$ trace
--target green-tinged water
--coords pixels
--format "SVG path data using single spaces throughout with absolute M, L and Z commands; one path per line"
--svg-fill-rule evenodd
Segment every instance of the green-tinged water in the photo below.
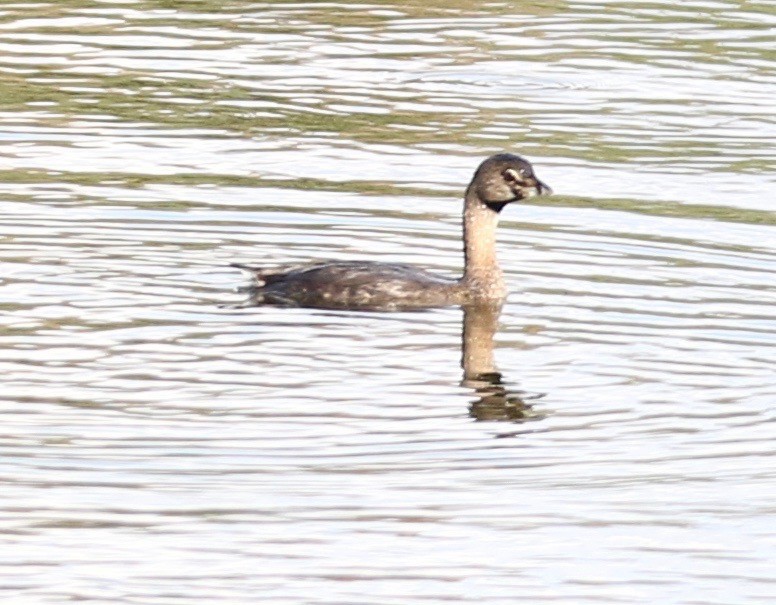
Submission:
M 0 411 L 0 602 L 5 603 L 245 604 L 384 605 L 467 603 L 766 605 L 775 598 L 773 507 L 776 377 L 776 119 L 776 7 L 766 1 L 691 1 L 336 3 L 72 0 L 0 4 Z M 357 259 L 415 263 L 450 276 L 460 271 L 460 197 L 481 159 L 501 150 L 524 154 L 557 194 L 506 208 L 499 234 L 499 254 L 511 294 L 499 317 L 455 308 L 392 314 L 268 308 L 230 309 L 246 279 L 227 263 Z

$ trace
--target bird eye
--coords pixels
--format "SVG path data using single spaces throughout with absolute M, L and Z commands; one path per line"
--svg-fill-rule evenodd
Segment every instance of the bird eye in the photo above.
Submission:
M 519 183 L 525 179 L 528 175 L 528 171 L 524 168 L 508 168 L 503 172 L 503 176 L 507 182 Z

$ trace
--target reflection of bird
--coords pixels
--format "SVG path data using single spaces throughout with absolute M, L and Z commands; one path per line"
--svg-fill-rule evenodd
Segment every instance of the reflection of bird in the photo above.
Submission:
M 497 372 L 484 374 L 476 379 L 469 379 L 462 382 L 464 386 L 474 389 L 478 399 L 471 401 L 469 408 L 470 416 L 480 421 L 517 421 L 540 420 L 546 417 L 546 413 L 533 409 L 533 401 L 543 398 L 545 394 L 534 394 L 530 395 L 522 391 L 512 389 L 502 382 L 501 374 Z
M 254 281 L 248 290 L 251 296 L 247 304 L 315 307 L 320 308 L 390 310 L 464 304 L 480 301 L 500 301 L 507 294 L 495 254 L 495 234 L 499 213 L 508 203 L 551 192 L 550 188 L 536 177 L 529 162 L 517 155 L 499 154 L 486 159 L 476 171 L 466 191 L 463 218 L 463 231 L 465 258 L 464 274 L 459 280 L 452 280 L 431 274 L 410 265 L 367 262 L 333 262 L 273 267 L 267 268 L 236 263 L 232 265 L 252 273 Z
M 462 355 L 461 364 L 464 371 L 462 386 L 472 389 L 478 398 L 470 402 L 469 415 L 478 420 L 518 421 L 537 420 L 544 418 L 544 413 L 533 409 L 531 401 L 541 398 L 543 394 L 529 395 L 523 391 L 516 390 L 502 380 L 502 375 L 496 368 L 494 357 L 494 339 L 497 329 L 501 308 L 500 304 L 472 304 L 463 306 Z

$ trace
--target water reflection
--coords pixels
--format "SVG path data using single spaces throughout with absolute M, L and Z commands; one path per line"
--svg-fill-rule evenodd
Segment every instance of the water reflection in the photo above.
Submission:
M 502 304 L 480 304 L 463 307 L 462 351 L 461 364 L 464 371 L 462 385 L 474 390 L 477 398 L 470 403 L 469 415 L 479 421 L 520 421 L 541 419 L 547 416 L 533 410 L 530 400 L 537 399 L 544 395 L 529 395 L 521 391 L 516 390 L 503 380 L 503 376 L 496 367 L 494 355 L 494 340 L 502 308 Z
M 762 605 L 773 582 L 772 497 L 776 245 L 774 240 L 773 2 L 727 0 L 506 3 L 455 1 L 352 3 L 36 0 L 3 4 L 0 14 L 0 122 L 3 216 L 0 273 L 1 454 L 0 579 L 11 601 L 149 604 L 271 602 L 320 604 L 364 602 L 445 604 L 526 602 L 629 605 L 682 601 Z M 213 309 L 237 278 L 225 265 L 234 259 L 295 262 L 334 258 L 422 263 L 440 274 L 455 274 L 461 245 L 457 195 L 474 159 L 508 148 L 538 159 L 559 195 L 519 207 L 501 225 L 501 262 L 513 295 L 503 309 L 464 309 L 462 382 L 458 361 L 460 309 L 385 315 L 269 309 L 228 313 Z M 510 424 L 542 417 L 515 384 L 550 395 L 553 413 L 537 425 Z

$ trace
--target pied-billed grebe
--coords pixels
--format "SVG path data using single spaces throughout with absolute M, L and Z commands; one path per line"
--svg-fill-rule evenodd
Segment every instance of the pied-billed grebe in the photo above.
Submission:
M 463 231 L 465 264 L 463 276 L 456 281 L 428 273 L 411 265 L 353 261 L 277 266 L 268 268 L 237 263 L 231 265 L 251 273 L 255 282 L 248 288 L 250 298 L 245 305 L 271 305 L 360 310 L 393 310 L 466 304 L 474 302 L 502 300 L 506 294 L 502 273 L 498 266 L 495 251 L 495 232 L 500 211 L 509 203 L 534 196 L 551 193 L 551 189 L 536 177 L 529 162 L 516 155 L 504 153 L 487 158 L 477 169 L 466 191 L 463 216 Z

